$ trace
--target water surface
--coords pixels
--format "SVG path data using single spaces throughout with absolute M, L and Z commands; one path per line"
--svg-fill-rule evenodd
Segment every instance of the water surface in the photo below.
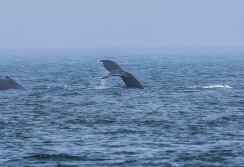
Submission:
M 26 87 L 28 91 L 11 90 L 0 92 L 0 166 L 6 166 L 156 166 L 242 166 L 244 162 L 244 75 L 244 52 L 185 52 L 144 50 L 110 49 L 91 50 L 77 49 L 1 49 L 0 54 L 1 61 L 0 76 L 8 75 L 16 80 Z M 110 59 L 115 61 L 139 80 L 146 89 L 124 89 L 117 86 L 123 82 L 119 77 L 110 78 L 105 81 L 100 78 L 107 74 L 102 66 L 97 62 L 102 59 Z

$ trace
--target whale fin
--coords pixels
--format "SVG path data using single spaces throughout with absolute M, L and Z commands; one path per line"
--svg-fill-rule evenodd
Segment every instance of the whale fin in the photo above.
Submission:
M 110 60 L 102 60 L 99 62 L 102 62 L 104 67 L 109 73 L 108 75 L 103 77 L 102 79 L 105 79 L 111 76 L 120 76 L 123 81 L 124 81 L 126 88 L 138 88 L 143 89 L 143 87 L 137 79 L 131 74 L 130 73 L 123 70 L 122 69 L 118 64 Z
M 120 76 L 123 81 L 124 81 L 126 88 L 138 88 L 143 89 L 143 87 L 140 83 L 131 73 L 124 71 L 121 72 L 114 75 L 115 76 Z
M 109 72 L 119 71 L 123 71 L 121 67 L 116 63 L 114 61 L 108 60 L 103 60 L 99 61 L 102 62 L 105 69 Z
M 119 72 L 123 71 L 121 67 L 116 63 L 114 61 L 108 60 L 103 60 L 99 61 L 102 62 L 105 69 L 109 72 L 108 75 L 107 75 L 101 78 L 103 79 L 110 78 L 108 77 L 113 76 Z
M 6 75 L 4 79 L 0 79 L 0 90 L 4 90 L 15 89 L 26 90 L 25 88 L 13 79 L 11 77 L 7 76 Z

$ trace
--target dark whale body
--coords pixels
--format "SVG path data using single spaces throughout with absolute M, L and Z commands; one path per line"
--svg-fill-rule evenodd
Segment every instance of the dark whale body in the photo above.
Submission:
M 109 78 L 107 77 L 113 76 L 117 76 L 122 77 L 120 78 L 124 81 L 126 89 L 127 88 L 138 88 L 143 89 L 143 87 L 140 83 L 132 74 L 128 72 L 123 70 L 118 64 L 113 61 L 109 60 L 103 60 L 99 61 L 102 62 L 104 67 L 109 73 L 108 75 L 103 77 L 102 79 Z
M 25 88 L 13 79 L 7 76 L 5 76 L 5 78 L 0 79 L 0 90 L 6 90 L 15 89 L 26 90 Z

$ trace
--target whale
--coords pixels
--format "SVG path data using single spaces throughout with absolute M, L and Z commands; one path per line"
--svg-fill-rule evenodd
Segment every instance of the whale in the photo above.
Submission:
M 8 76 L 5 76 L 5 78 L 0 78 L 0 91 L 3 90 L 11 90 L 13 89 L 26 90 L 25 88 L 16 81 Z
M 114 76 L 119 76 L 123 81 L 125 85 L 125 88 L 137 88 L 142 89 L 144 88 L 141 84 L 132 74 L 128 72 L 123 70 L 117 63 L 111 60 L 102 60 L 98 61 L 101 62 L 106 70 L 109 72 L 107 76 L 102 77 L 102 79 L 105 79 Z

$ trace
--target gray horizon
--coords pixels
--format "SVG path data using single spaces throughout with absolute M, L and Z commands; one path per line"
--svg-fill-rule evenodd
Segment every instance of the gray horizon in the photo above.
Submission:
M 44 0 L 40 1 L 36 0 L 13 0 L 9 1 L 0 1 L 0 20 L 1 24 L 0 33 L 0 48 L 19 47 L 47 47 L 51 48 L 60 47 L 88 48 L 103 47 L 160 47 L 158 48 L 167 47 L 244 47 L 244 9 L 243 11 L 244 1 L 240 0 L 235 0 L 231 1 L 225 0 L 208 0 L 202 1 L 186 0 L 182 1 L 178 0 L 154 0 L 150 1 L 144 0 L 125 0 L 121 1 L 117 0 L 74 0 L 70 1 L 64 0 L 54 0 L 50 1 Z

